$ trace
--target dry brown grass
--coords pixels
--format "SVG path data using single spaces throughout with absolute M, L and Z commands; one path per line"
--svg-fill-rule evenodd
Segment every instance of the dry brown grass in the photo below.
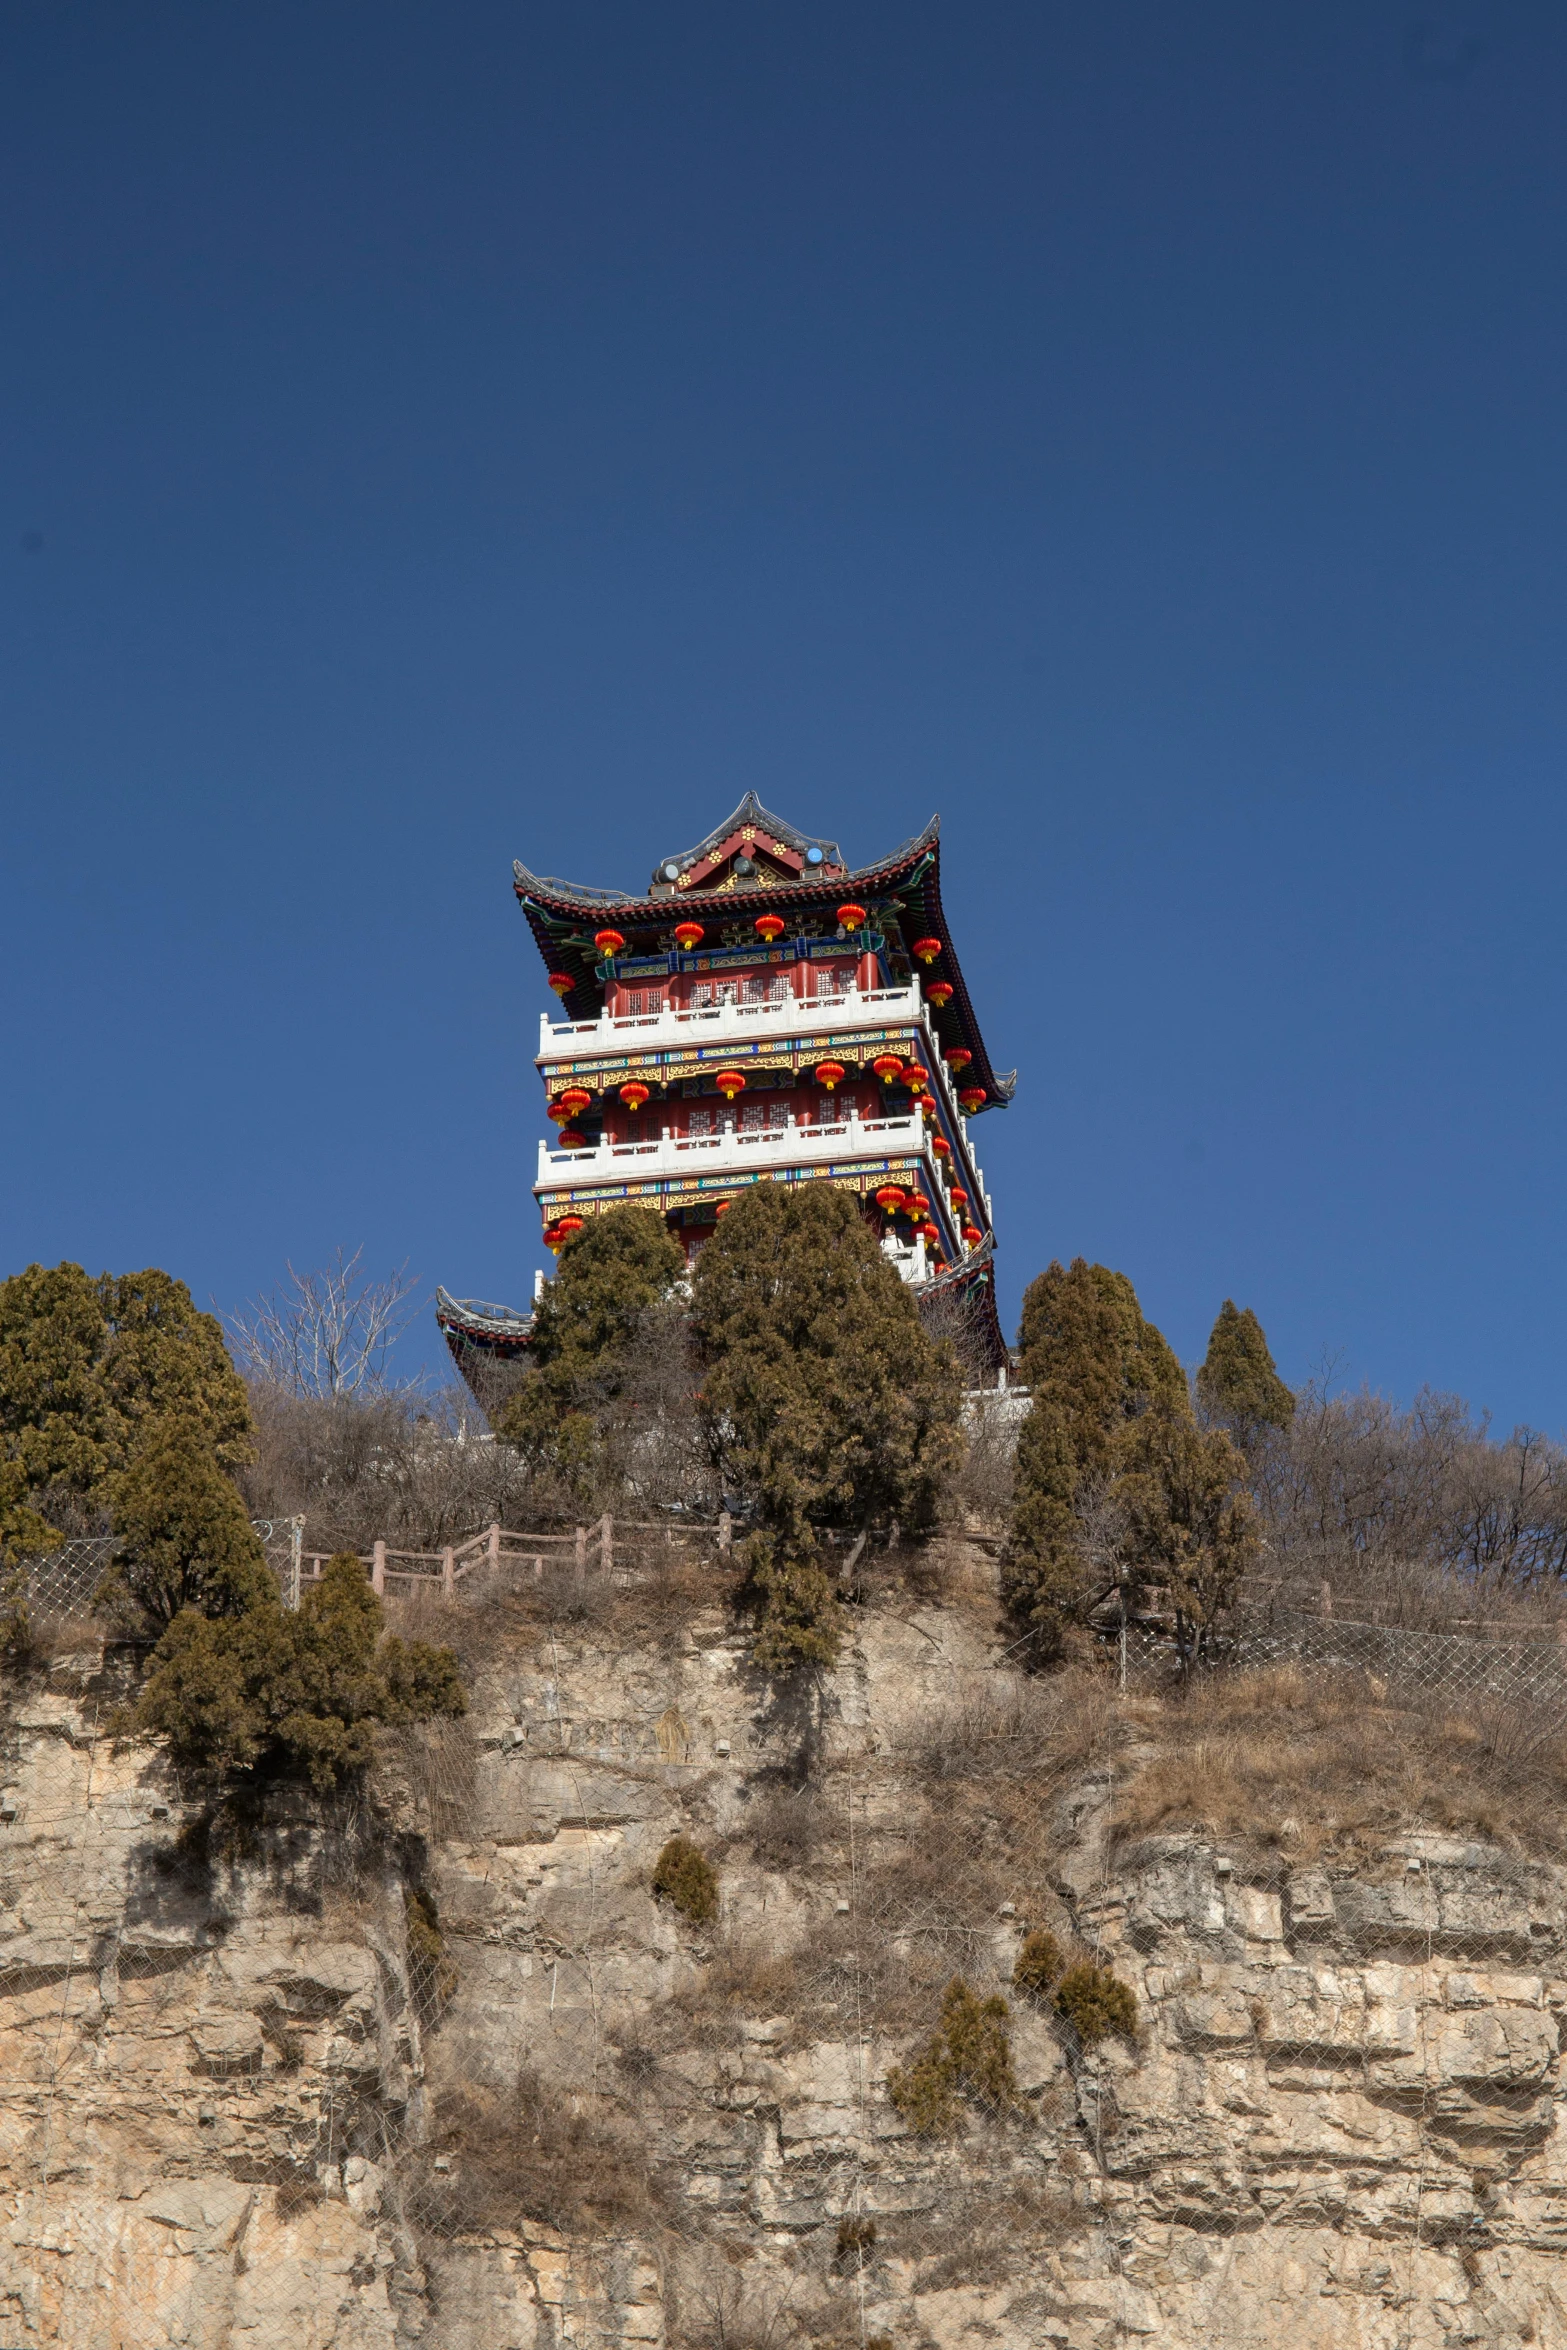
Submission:
M 787 1871 L 808 1866 L 826 1847 L 838 1844 L 842 1821 L 825 1802 L 817 1786 L 776 1784 L 763 1789 L 748 1808 L 738 1839 L 748 1845 L 757 1861 L 766 1868 Z
M 920 1721 L 902 1742 L 898 1755 L 921 1781 L 928 1783 L 1024 1776 L 1040 1792 L 1061 1784 L 1106 1751 L 1114 1736 L 1119 1713 L 1115 1693 L 1104 1675 L 1076 1667 L 1047 1678 L 1000 1671 L 975 1678 Z
M 524 2073 L 512 2098 L 473 2088 L 449 2094 L 437 2106 L 431 2133 L 407 2177 L 411 2216 L 446 2237 L 493 2228 L 514 2230 L 527 2219 L 576 2235 L 609 2235 L 656 2221 L 662 2206 L 660 2187 L 645 2143 L 608 2099 L 543 2089 L 535 2076 Z
M 715 2048 L 739 2046 L 744 2023 L 797 2014 L 802 1987 L 794 1955 L 752 1936 L 736 1935 L 723 1938 L 697 1981 L 681 1990 L 646 2019 L 643 2047 L 654 2057 L 674 2048 L 692 2046 Z
M 1330 1678 L 1283 1668 L 1250 1674 L 1219 1674 L 1199 1680 L 1186 1694 L 1136 1703 L 1128 1710 L 1146 1746 L 1116 1802 L 1112 1833 L 1121 1841 L 1162 1829 L 1190 1827 L 1303 1857 L 1329 1846 L 1361 1842 L 1411 1824 L 1487 1837 L 1517 1851 L 1567 1852 L 1567 1738 L 1550 1718 L 1521 1704 L 1478 1704 L 1470 1709 L 1391 1703 L 1359 1676 Z

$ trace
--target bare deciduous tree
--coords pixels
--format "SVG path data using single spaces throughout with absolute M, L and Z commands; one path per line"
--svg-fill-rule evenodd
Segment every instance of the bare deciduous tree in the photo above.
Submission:
M 378 1280 L 361 1271 L 362 1246 L 347 1258 L 340 1247 L 330 1265 L 301 1275 L 289 1262 L 286 1280 L 227 1320 L 240 1366 L 248 1378 L 265 1382 L 292 1395 L 325 1400 L 390 1393 L 389 1362 L 395 1342 L 414 1314 L 418 1280 L 407 1276 L 406 1265 Z

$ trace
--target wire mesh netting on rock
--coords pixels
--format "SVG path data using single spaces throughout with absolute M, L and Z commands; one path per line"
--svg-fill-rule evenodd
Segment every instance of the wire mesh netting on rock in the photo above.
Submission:
M 955 1543 L 918 1593 L 889 1581 L 854 1611 L 838 1666 L 782 1685 L 757 1676 L 713 1557 L 690 1577 L 552 1584 L 528 1570 L 451 1608 L 473 1698 L 464 1722 L 388 1733 L 369 1786 L 327 1801 L 284 1786 L 214 1800 L 113 1726 L 134 1669 L 113 1647 L 36 1664 L 10 1684 L 0 1814 L 0 1977 L 6 2058 L 0 2341 L 117 2350 L 170 2343 L 551 2350 L 561 2345 L 965 2345 L 1382 2346 L 1567 2342 L 1560 2028 L 1567 1999 L 1567 1760 L 1556 1693 L 1427 1684 L 1331 1634 L 1176 1686 L 1162 1657 L 1028 1678 L 1009 1668 L 983 1559 Z M 429 1601 L 389 1602 L 395 1626 Z

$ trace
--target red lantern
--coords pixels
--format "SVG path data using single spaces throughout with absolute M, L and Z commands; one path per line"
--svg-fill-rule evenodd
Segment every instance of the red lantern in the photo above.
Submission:
M 555 1228 L 563 1242 L 570 1239 L 584 1228 L 584 1219 L 574 1214 L 568 1214 L 558 1220 Z
M 938 1134 L 931 1139 L 930 1146 L 934 1154 L 940 1159 L 944 1161 L 951 1156 L 951 1147 L 945 1136 Z
M 961 1091 L 958 1098 L 966 1113 L 973 1114 L 988 1099 L 985 1087 L 976 1086 L 965 1088 Z
M 983 1234 L 980 1228 L 970 1222 L 965 1222 L 961 1229 L 961 1235 L 966 1245 L 971 1248 L 979 1243 L 983 1239 Z
M 755 919 L 754 927 L 758 935 L 769 945 L 784 933 L 785 924 L 782 918 L 775 914 L 765 914 Z
M 880 1188 L 875 1195 L 876 1202 L 890 1217 L 902 1210 L 906 1203 L 906 1195 L 901 1187 L 889 1184 Z
M 731 1200 L 725 1200 L 719 1203 L 715 1211 L 715 1218 L 720 1217 L 727 1212 L 732 1204 Z
M 735 1069 L 723 1069 L 716 1072 L 715 1082 L 727 1101 L 732 1102 L 736 1095 L 745 1089 L 747 1080 L 743 1072 Z
M 925 1089 L 926 1079 L 923 1069 L 916 1063 L 905 1064 L 902 1072 L 904 1085 L 911 1094 L 917 1096 Z
M 574 1085 L 565 1089 L 555 1097 L 551 1105 L 550 1114 L 554 1116 L 563 1113 L 569 1117 L 588 1107 L 592 1099 L 591 1092 L 579 1085 Z
M 861 905 L 852 902 L 840 906 L 837 910 L 837 920 L 845 931 L 851 934 L 863 925 L 867 918 L 867 910 Z
M 930 1200 L 920 1189 L 916 1188 L 909 1193 L 907 1202 L 909 1213 L 917 1219 L 927 1217 L 930 1206 Z
M 965 1188 L 959 1185 L 952 1185 L 949 1190 L 948 1197 L 955 1206 L 961 1208 L 967 1205 L 969 1196 Z
M 904 1065 L 900 1056 L 893 1054 L 883 1054 L 876 1057 L 872 1063 L 873 1072 L 885 1086 L 902 1076 Z
M 576 1151 L 590 1147 L 587 1138 L 579 1131 L 570 1127 L 561 1129 L 558 1139 L 560 1148 L 569 1151 Z
M 827 1059 L 816 1065 L 814 1071 L 815 1078 L 830 1094 L 846 1074 L 844 1065 L 838 1061 Z
M 701 942 L 705 934 L 703 925 L 697 922 L 687 921 L 675 926 L 674 936 L 678 946 L 686 951 L 691 951 Z
M 968 1049 L 959 1046 L 948 1049 L 944 1056 L 950 1070 L 956 1073 L 968 1066 L 974 1057 Z
M 630 1081 L 619 1088 L 619 1099 L 633 1112 L 639 1110 L 649 1098 L 649 1087 L 639 1081 Z
M 617 954 L 625 945 L 625 938 L 618 930 L 607 928 L 595 934 L 594 943 L 601 957 L 608 959 Z
M 942 941 L 932 937 L 924 937 L 914 941 L 912 952 L 927 968 L 942 951 Z
M 549 988 L 563 1000 L 572 990 L 576 983 L 572 975 L 557 971 L 547 974 Z
M 925 990 L 927 1000 L 939 1010 L 944 1008 L 951 1000 L 955 991 L 951 984 L 943 980 L 930 983 Z

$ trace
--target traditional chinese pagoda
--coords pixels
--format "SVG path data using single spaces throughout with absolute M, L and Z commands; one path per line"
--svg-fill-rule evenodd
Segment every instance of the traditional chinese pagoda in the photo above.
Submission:
M 990 1201 L 972 1145 L 970 1121 L 1010 1100 L 1016 1076 L 993 1071 L 950 937 L 940 899 L 938 820 L 885 859 L 850 870 L 836 843 L 802 834 L 747 795 L 733 814 L 694 847 L 660 860 L 643 895 L 586 887 L 514 869 L 514 887 L 565 1018 L 541 1018 L 537 1061 L 557 1137 L 539 1146 L 536 1186 L 546 1244 L 556 1251 L 589 1217 L 626 1202 L 658 1209 L 692 1258 L 736 1194 L 756 1182 L 830 1183 L 858 1195 L 899 1272 L 923 1298 L 954 1291 L 967 1297 L 994 1361 L 1005 1360 L 989 1277 L 994 1246 Z M 524 1356 L 531 1317 L 440 1293 L 437 1314 L 463 1374 Z

